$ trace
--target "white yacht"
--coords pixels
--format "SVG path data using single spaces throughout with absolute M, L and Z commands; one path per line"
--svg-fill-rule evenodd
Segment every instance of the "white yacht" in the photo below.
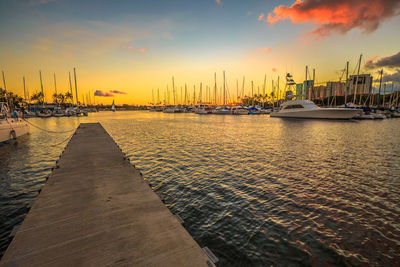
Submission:
M 336 108 L 321 108 L 316 105 L 312 101 L 308 100 L 291 100 L 283 103 L 278 111 L 273 111 L 270 115 L 271 117 L 292 118 L 298 118 L 321 119 L 350 119 L 360 114 L 361 111 L 356 109 Z
M 6 103 L 1 103 L 0 124 L 0 143 L 2 143 L 10 140 L 15 139 L 29 132 L 29 126 L 26 121 L 21 120 L 23 119 L 17 118 L 8 118 L 8 108 Z

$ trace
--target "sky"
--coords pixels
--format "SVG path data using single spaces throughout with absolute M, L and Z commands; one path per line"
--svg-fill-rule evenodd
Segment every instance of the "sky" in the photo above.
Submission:
M 214 72 L 217 76 L 217 88 L 223 85 L 223 70 L 226 75 L 226 82 L 232 96 L 236 94 L 237 80 L 240 90 L 245 76 L 245 91 L 249 93 L 252 80 L 256 88 L 262 88 L 266 77 L 266 91 L 271 93 L 272 79 L 276 83 L 279 75 L 282 88 L 287 71 L 291 73 L 298 84 L 305 79 L 305 65 L 316 71 L 316 83 L 339 80 L 347 61 L 350 62 L 350 74 L 355 73 L 358 60 L 362 53 L 361 73 L 370 73 L 377 79 L 380 68 L 384 69 L 385 81 L 400 82 L 400 15 L 400 1 L 396 0 L 306 0 L 302 1 L 232 0 L 171 0 L 124 1 L 28 0 L 1 0 L 0 5 L 0 68 L 4 71 L 7 89 L 23 96 L 22 76 L 25 76 L 27 89 L 31 95 L 40 90 L 39 69 L 42 73 L 45 95 L 49 102 L 54 91 L 54 73 L 56 78 L 58 92 L 67 92 L 69 88 L 68 73 L 76 69 L 79 98 L 96 93 L 95 102 L 109 104 L 114 100 L 118 104 L 147 104 L 152 101 L 152 92 L 162 98 L 167 87 L 171 90 L 173 77 L 178 95 L 186 84 L 191 96 L 195 85 L 198 93 L 201 82 L 204 90 L 206 86 L 214 86 Z

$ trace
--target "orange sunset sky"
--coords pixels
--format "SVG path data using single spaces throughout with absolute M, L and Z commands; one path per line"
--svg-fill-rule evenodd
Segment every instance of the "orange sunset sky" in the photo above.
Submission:
M 162 99 L 166 88 L 171 89 L 173 75 L 178 94 L 186 82 L 190 92 L 202 82 L 204 86 L 214 86 L 214 72 L 217 72 L 217 85 L 222 87 L 222 70 L 226 71 L 227 84 L 232 96 L 236 93 L 236 78 L 240 83 L 245 75 L 245 92 L 250 91 L 250 81 L 261 87 L 267 74 L 267 91 L 271 92 L 271 81 L 280 75 L 282 82 L 286 72 L 292 73 L 295 81 L 299 83 L 304 80 L 306 65 L 316 69 L 316 83 L 338 80 L 347 61 L 350 61 L 350 74 L 354 72 L 360 53 L 363 57 L 361 72 L 371 73 L 376 79 L 378 69 L 383 68 L 388 82 L 395 82 L 397 88 L 400 78 L 398 57 L 400 40 L 400 0 L 385 0 L 319 1 L 315 0 L 293 1 L 231 1 L 227 0 L 189 1 L 84 1 L 42 0 L 5 0 L 0 2 L 0 32 L 2 39 L 0 46 L 0 67 L 5 73 L 7 89 L 23 96 L 22 76 L 26 78 L 27 88 L 31 94 L 40 90 L 39 73 L 41 69 L 47 101 L 54 92 L 53 74 L 56 74 L 58 92 L 66 92 L 69 88 L 68 75 L 76 66 L 79 95 L 93 95 L 96 90 L 110 96 L 96 96 L 96 103 L 110 104 L 114 99 L 117 104 L 146 104 L 152 101 L 152 90 L 159 91 Z

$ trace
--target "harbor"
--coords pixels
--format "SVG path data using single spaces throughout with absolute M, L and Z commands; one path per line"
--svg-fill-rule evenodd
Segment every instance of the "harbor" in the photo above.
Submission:
M 29 266 L 189 266 L 223 267 L 330 266 L 400 266 L 400 63 L 400 0 L 341 0 L 239 1 L 217 0 L 204 1 L 120 0 L 115 1 L 3 0 L 0 4 L 1 29 L 0 66 L 0 267 Z

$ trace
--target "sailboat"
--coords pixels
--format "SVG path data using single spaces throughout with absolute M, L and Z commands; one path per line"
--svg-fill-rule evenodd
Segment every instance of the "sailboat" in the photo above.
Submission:
M 8 107 L 7 103 L 5 103 L 1 102 L 0 119 L 0 143 L 6 142 L 17 138 L 28 133 L 29 131 L 29 126 L 26 122 L 21 119 L 17 118 L 8 118 Z
M 114 99 L 112 103 L 111 111 L 115 112 L 116 110 L 114 102 Z

